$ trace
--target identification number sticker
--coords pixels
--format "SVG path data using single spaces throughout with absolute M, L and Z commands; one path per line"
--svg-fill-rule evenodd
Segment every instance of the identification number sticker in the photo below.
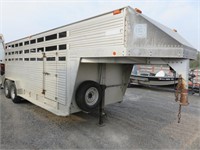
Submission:
M 134 37 L 137 38 L 146 38 L 147 36 L 147 24 L 136 24 L 134 27 Z

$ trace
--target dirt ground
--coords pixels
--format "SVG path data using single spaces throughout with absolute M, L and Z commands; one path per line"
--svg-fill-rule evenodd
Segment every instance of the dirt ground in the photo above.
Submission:
M 190 105 L 182 108 L 182 114 L 181 123 L 177 123 L 178 104 L 174 100 L 174 94 L 171 92 L 134 87 L 135 88 L 128 88 L 123 102 L 106 106 L 105 111 L 107 116 L 104 120 L 105 125 L 102 127 L 97 126 L 98 120 L 98 115 L 96 112 L 88 114 L 82 112 L 74 114 L 68 117 L 59 117 L 39 107 L 28 102 L 20 103 L 22 104 L 15 104 L 4 96 L 3 90 L 0 90 L 0 98 L 1 138 L 0 149 L 200 149 L 200 97 L 197 95 L 193 95 L 189 97 L 190 101 Z

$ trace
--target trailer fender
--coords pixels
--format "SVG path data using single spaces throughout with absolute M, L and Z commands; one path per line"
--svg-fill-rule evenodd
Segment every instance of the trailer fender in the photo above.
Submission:
M 14 83 L 18 94 L 23 94 L 22 85 L 21 87 L 20 81 L 11 79 L 9 78 L 10 79 L 6 78 L 4 82 L 4 86 L 5 84 L 5 82 L 9 82 L 9 86 L 11 83 Z
M 16 81 L 18 80 L 14 81 L 17 91 L 18 94 L 23 94 L 22 85 L 21 87 L 20 81 Z

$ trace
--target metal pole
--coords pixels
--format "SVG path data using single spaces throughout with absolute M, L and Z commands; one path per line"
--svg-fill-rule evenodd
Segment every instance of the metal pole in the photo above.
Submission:
M 103 123 L 102 114 L 103 110 L 102 105 L 102 101 L 101 99 L 99 106 L 99 124 L 101 127 Z
M 102 91 L 102 98 L 99 104 L 99 124 L 98 122 L 99 126 L 104 126 L 103 119 L 103 108 L 105 97 L 105 92 L 106 86 L 105 85 L 101 85 Z

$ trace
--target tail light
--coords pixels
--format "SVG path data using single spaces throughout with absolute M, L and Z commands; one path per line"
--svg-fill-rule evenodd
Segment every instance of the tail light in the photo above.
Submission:
M 4 75 L 5 73 L 5 65 L 4 64 L 0 64 L 0 75 Z

